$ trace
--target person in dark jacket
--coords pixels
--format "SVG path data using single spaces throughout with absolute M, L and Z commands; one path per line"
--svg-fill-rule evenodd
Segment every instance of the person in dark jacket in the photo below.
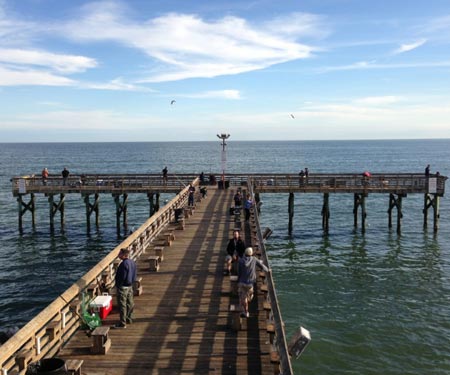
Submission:
M 230 275 L 232 266 L 232 262 L 243 256 L 245 249 L 245 245 L 244 241 L 240 237 L 240 232 L 237 230 L 233 230 L 233 238 L 229 240 L 226 251 L 227 251 L 227 255 L 225 260 L 227 269 L 226 272 L 227 275 Z
M 126 323 L 132 323 L 132 314 L 134 306 L 133 295 L 133 284 L 136 280 L 137 276 L 137 269 L 136 264 L 133 260 L 129 258 L 130 254 L 129 249 L 124 248 L 120 250 L 118 257 L 122 260 L 117 270 L 115 278 L 115 283 L 117 290 L 117 300 L 119 308 L 120 318 L 120 323 L 116 324 L 114 328 L 126 328 Z
M 241 310 L 241 317 L 249 317 L 248 305 L 249 301 L 251 301 L 253 297 L 254 284 L 256 283 L 256 266 L 269 273 L 269 269 L 264 265 L 262 261 L 252 256 L 253 255 L 253 251 L 251 247 L 245 248 L 245 253 L 243 257 L 239 259 L 238 270 L 238 287 Z

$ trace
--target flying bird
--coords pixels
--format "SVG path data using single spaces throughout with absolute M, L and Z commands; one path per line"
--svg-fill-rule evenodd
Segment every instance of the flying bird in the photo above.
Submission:
M 295 119 L 295 116 L 292 114 L 290 114 L 290 117 L 293 119 Z
M 170 104 L 172 105 L 177 102 L 175 101 L 177 100 L 172 100 Z

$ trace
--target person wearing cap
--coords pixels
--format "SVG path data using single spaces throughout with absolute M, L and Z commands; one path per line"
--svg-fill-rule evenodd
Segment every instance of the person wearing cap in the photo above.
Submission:
M 126 328 L 126 323 L 132 323 L 132 314 L 134 306 L 133 295 L 133 284 L 136 280 L 137 276 L 137 269 L 136 264 L 133 260 L 129 258 L 130 250 L 126 248 L 120 250 L 118 257 L 123 261 L 119 265 L 116 273 L 115 280 L 117 291 L 117 300 L 119 308 L 120 322 L 113 327 L 118 328 Z
M 227 270 L 225 271 L 226 275 L 230 275 L 232 266 L 232 262 L 243 256 L 246 247 L 244 241 L 241 239 L 239 230 L 233 230 L 233 238 L 229 240 L 226 251 L 227 251 L 227 255 L 225 261 Z
M 249 317 L 248 304 L 253 298 L 254 285 L 256 282 L 256 266 L 257 266 L 266 272 L 269 272 L 269 268 L 264 265 L 262 261 L 254 257 L 253 256 L 253 251 L 251 247 L 245 249 L 244 256 L 239 259 L 238 268 L 238 288 L 241 310 L 241 317 Z

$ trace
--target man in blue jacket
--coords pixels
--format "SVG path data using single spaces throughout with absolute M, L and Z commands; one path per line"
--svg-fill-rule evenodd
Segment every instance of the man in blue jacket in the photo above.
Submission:
M 118 257 L 122 260 L 116 272 L 115 281 L 117 292 L 117 300 L 119 308 L 120 318 L 120 323 L 116 324 L 114 328 L 126 328 L 126 323 L 132 323 L 132 314 L 134 306 L 133 295 L 133 284 L 136 280 L 137 276 L 137 269 L 136 264 L 133 260 L 129 258 L 130 254 L 129 249 L 124 248 L 120 250 Z

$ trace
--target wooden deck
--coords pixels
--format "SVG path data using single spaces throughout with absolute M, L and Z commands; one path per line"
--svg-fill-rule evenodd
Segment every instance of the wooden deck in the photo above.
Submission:
M 158 272 L 150 272 L 145 258 L 154 253 L 150 249 L 138 260 L 138 276 L 142 276 L 143 294 L 135 298 L 134 322 L 125 329 L 111 329 L 108 334 L 113 344 L 106 355 L 90 354 L 92 340 L 82 331 L 77 332 L 58 355 L 65 359 L 83 359 L 82 373 L 90 375 L 161 374 L 274 374 L 273 366 L 270 361 L 270 344 L 266 326 L 266 314 L 262 308 L 263 298 L 257 292 L 250 306 L 250 317 L 238 332 L 231 329 L 230 303 L 237 303 L 237 298 L 230 295 L 230 278 L 223 275 L 226 244 L 235 225 L 227 210 L 232 204 L 233 191 L 210 189 L 207 198 L 197 205 L 194 215 L 187 219 L 185 230 L 175 231 L 176 238 L 171 246 L 164 249 L 164 259 Z M 114 298 L 114 309 L 103 324 L 112 326 L 119 319 Z M 250 243 L 250 230 L 243 228 L 246 243 Z

